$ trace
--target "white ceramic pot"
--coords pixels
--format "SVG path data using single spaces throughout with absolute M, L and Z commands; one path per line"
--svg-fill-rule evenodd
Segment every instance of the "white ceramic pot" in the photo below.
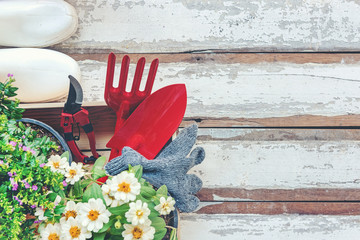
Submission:
M 69 4 L 62 0 L 0 0 L 0 46 L 25 47 L 43 47 L 52 45 L 61 42 L 65 40 L 75 33 L 78 25 L 78 18 L 75 9 Z
M 19 88 L 17 97 L 23 102 L 47 102 L 59 99 L 67 95 L 69 88 L 69 80 L 68 75 L 73 75 L 77 80 L 81 81 L 81 74 L 79 66 L 75 60 L 64 54 L 53 50 L 30 48 L 12 48 L 10 49 L 0 49 L 0 81 L 3 82 L 6 80 L 8 73 L 13 74 L 16 81 L 14 85 Z

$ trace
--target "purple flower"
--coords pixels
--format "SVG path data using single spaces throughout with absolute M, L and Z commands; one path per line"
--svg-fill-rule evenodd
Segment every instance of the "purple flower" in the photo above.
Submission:
M 45 165 L 45 163 L 41 163 L 43 164 L 40 164 L 40 166 L 42 169 Z
M 22 147 L 23 151 L 29 151 L 31 149 L 25 146 L 24 146 Z
M 36 154 L 35 150 L 31 149 L 30 148 L 30 152 L 34 155 Z
M 62 182 L 64 187 L 66 187 L 68 185 L 66 181 L 65 180 Z
M 13 77 L 13 74 L 8 73 L 7 77 L 8 76 L 9 77 Z
M 31 208 L 35 209 L 36 207 L 35 203 L 34 205 L 31 205 Z
M 12 191 L 16 191 L 18 187 L 18 183 L 13 183 L 12 186 L 13 186 Z
M 18 201 L 20 205 L 23 205 L 23 202 L 16 196 L 12 197 L 17 201 Z
M 14 147 L 18 144 L 17 143 L 13 141 L 10 141 L 9 144 Z
M 26 189 L 30 188 L 30 184 L 27 182 L 24 183 Z
M 14 176 L 13 173 L 9 172 L 7 173 L 10 177 Z
M 37 185 L 33 185 L 32 188 L 35 192 L 38 188 Z
M 1 160 L 0 161 L 0 165 L 3 165 L 4 162 Z
M 13 183 L 14 185 L 14 178 L 10 177 L 9 179 L 12 185 Z
M 22 137 L 22 139 L 25 139 L 26 138 L 24 134 Z
M 40 221 L 42 220 L 37 220 L 33 222 L 36 224 L 42 222 Z

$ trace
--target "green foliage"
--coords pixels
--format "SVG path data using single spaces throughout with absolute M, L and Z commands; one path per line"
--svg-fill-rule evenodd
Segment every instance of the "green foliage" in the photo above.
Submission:
M 12 74 L 8 74 L 8 78 L 4 83 L 0 82 L 0 114 L 4 114 L 10 119 L 20 119 L 22 118 L 22 114 L 24 111 L 24 109 L 18 107 L 20 102 L 20 100 L 15 98 L 16 99 L 12 98 L 17 95 L 16 92 L 19 89 L 12 85 L 15 80 Z
M 0 184 L 0 239 L 6 238 L 7 239 L 31 239 L 34 234 L 34 230 L 29 227 L 34 223 L 34 219 L 27 219 L 26 214 L 34 214 L 35 208 L 40 206 L 49 209 L 54 209 L 55 206 L 53 201 L 58 194 L 52 194 L 46 195 L 47 191 L 56 189 L 61 190 L 65 187 L 62 185 L 63 178 L 62 174 L 52 172 L 48 167 L 42 167 L 51 150 L 59 148 L 55 142 L 50 141 L 49 137 L 40 138 L 36 138 L 37 132 L 29 128 L 25 127 L 22 123 L 18 123 L 14 120 L 9 120 L 4 113 L 0 117 Z M 55 209 L 58 212 L 62 209 Z

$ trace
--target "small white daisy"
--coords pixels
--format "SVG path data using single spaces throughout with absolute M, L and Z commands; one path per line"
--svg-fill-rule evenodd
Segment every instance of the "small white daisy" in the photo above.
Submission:
M 66 158 L 62 158 L 58 155 L 51 155 L 46 164 L 46 166 L 49 166 L 53 172 L 58 172 L 63 174 L 65 173 L 65 169 L 69 166 L 69 164 Z
M 151 224 L 150 220 L 146 220 L 144 224 L 135 225 L 129 224 L 124 224 L 124 227 L 125 229 L 122 233 L 123 238 L 124 236 L 124 240 L 152 240 L 154 237 L 155 232 L 155 228 L 149 225 Z
M 73 185 L 78 181 L 85 175 L 85 171 L 82 168 L 83 164 L 82 163 L 78 163 L 72 162 L 70 166 L 68 166 L 65 173 L 66 181 L 72 185 Z
M 84 227 L 78 221 L 71 217 L 67 220 L 69 221 L 62 222 L 61 226 L 61 230 L 62 236 L 61 234 L 62 239 L 67 240 L 84 240 L 90 238 L 91 238 L 92 235 L 90 231 L 86 230 L 88 229 Z
M 125 216 L 128 222 L 130 222 L 134 225 L 140 224 L 144 224 L 151 212 L 149 208 L 147 203 L 142 203 L 142 201 L 140 200 L 135 201 L 137 202 L 132 202 L 129 204 L 130 208 L 128 212 L 125 213 Z
M 106 207 L 102 200 L 98 198 L 99 199 L 90 198 L 92 199 L 89 199 L 88 203 L 84 203 L 81 205 L 80 212 L 79 220 L 82 224 L 85 227 L 90 231 L 98 232 L 103 226 L 103 224 L 108 222 L 111 214 L 106 208 Z
M 58 223 L 53 224 L 55 225 L 51 224 L 47 224 L 47 226 L 41 232 L 41 239 L 44 240 L 59 240 L 61 235 L 61 225 Z
M 103 195 L 107 206 L 114 207 L 120 206 L 121 205 L 125 203 L 124 201 L 118 200 L 114 197 L 112 192 L 111 191 L 109 184 L 110 183 L 108 179 L 105 185 L 104 183 L 101 188 L 102 190 Z
M 141 186 L 134 174 L 124 171 L 112 178 L 111 185 L 110 184 L 111 193 L 115 198 L 116 200 L 120 200 L 126 203 L 130 201 L 134 201 L 135 200 L 137 195 L 140 194 L 140 190 Z
M 160 204 L 154 207 L 156 208 L 153 208 L 161 214 L 159 215 L 166 215 L 170 214 L 171 211 L 175 210 L 174 204 L 175 206 L 175 201 L 172 197 L 168 197 L 166 200 L 164 197 L 161 197 L 160 200 Z
M 79 213 L 82 203 L 76 203 L 73 201 L 68 201 L 64 210 L 64 216 L 66 221 L 71 217 L 75 218 L 76 220 L 80 213 L 80 211 Z
M 47 220 L 47 217 L 45 216 L 44 215 L 45 212 L 43 208 L 39 207 L 37 207 L 35 211 L 35 214 L 34 215 L 38 217 L 39 220 L 44 221 L 42 220 Z

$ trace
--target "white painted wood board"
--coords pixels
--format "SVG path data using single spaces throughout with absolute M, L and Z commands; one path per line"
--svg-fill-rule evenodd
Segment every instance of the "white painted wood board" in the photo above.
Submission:
M 202 164 L 194 167 L 190 172 L 199 176 L 203 182 L 203 187 L 208 188 L 233 188 L 256 189 L 285 189 L 308 188 L 358 188 L 360 185 L 360 176 L 359 178 L 360 166 L 359 158 L 360 152 L 360 142 L 356 141 L 198 141 L 196 145 L 204 147 L 206 153 L 206 157 Z
M 124 52 L 136 53 L 177 52 L 204 50 L 245 51 L 317 51 L 360 50 L 360 35 L 359 31 L 360 19 L 360 3 L 356 1 L 340 0 L 307 1 L 287 0 L 274 1 L 266 0 L 243 1 L 233 0 L 220 1 L 180 0 L 169 0 L 145 1 L 141 0 L 127 1 L 114 0 L 110 1 L 96 0 L 68 0 L 68 2 L 76 8 L 79 18 L 79 28 L 77 32 L 72 38 L 57 46 L 62 49 L 66 48 L 70 51 L 102 50 L 111 49 Z
M 282 62 L 268 63 L 244 64 L 237 63 L 233 64 L 208 63 L 192 63 L 181 62 L 177 63 L 160 63 L 154 85 L 154 91 L 164 86 L 176 83 L 186 83 L 188 95 L 188 103 L 185 117 L 242 118 L 255 118 L 282 117 L 298 115 L 311 115 L 334 116 L 360 113 L 360 63 L 348 64 L 316 64 L 312 63 L 300 64 Z M 78 61 L 82 72 L 84 95 L 84 102 L 94 102 L 103 101 L 103 95 L 106 73 L 106 62 L 90 60 Z M 135 69 L 135 64 L 131 64 L 130 69 L 128 87 L 130 87 Z M 118 79 L 121 64 L 117 64 L 115 79 Z M 145 83 L 149 65 L 147 64 L 142 83 Z
M 248 240 L 287 240 L 291 239 L 312 240 L 358 240 L 360 232 L 360 216 L 338 216 L 316 215 L 261 215 L 239 214 L 193 214 L 195 213 L 186 214 L 182 213 L 180 224 L 180 239 L 189 240 L 233 240 L 237 239 Z

